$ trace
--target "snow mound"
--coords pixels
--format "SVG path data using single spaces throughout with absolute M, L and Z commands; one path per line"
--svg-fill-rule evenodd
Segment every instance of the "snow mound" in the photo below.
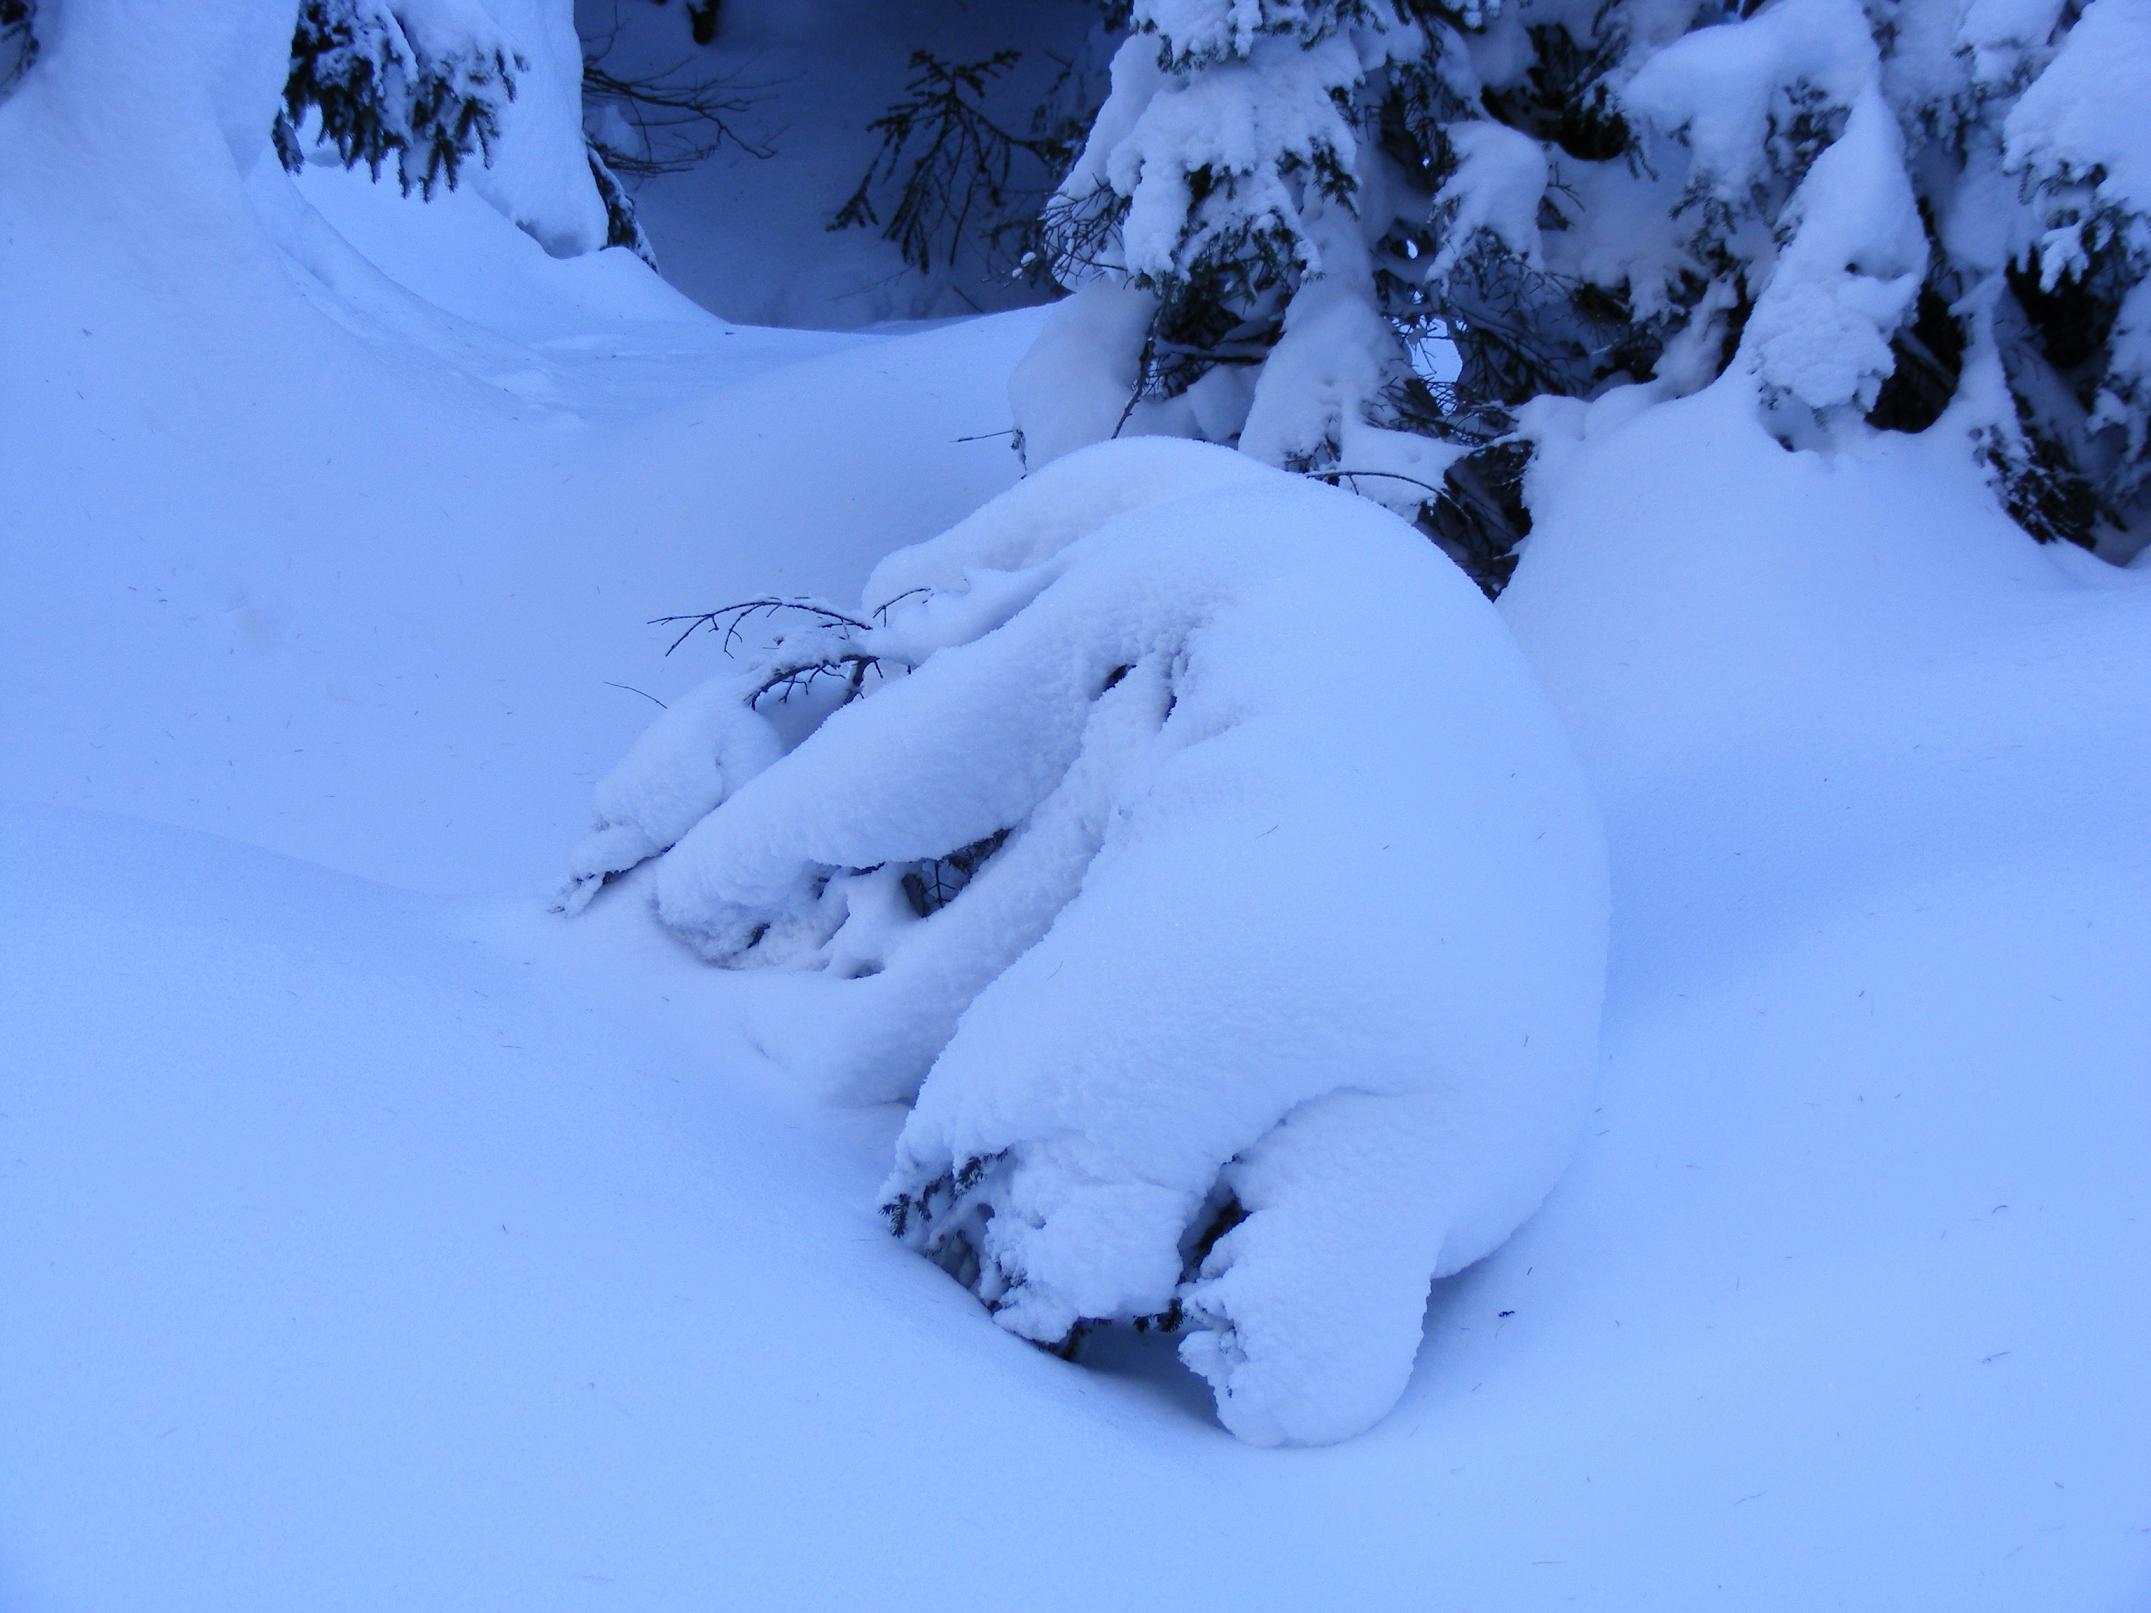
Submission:
M 1594 1060 L 1608 912 L 1601 830 L 1562 733 L 1499 618 L 1461 574 L 1404 524 L 1366 502 L 1201 444 L 1154 439 L 1103 445 L 1060 460 L 946 534 L 883 562 L 858 612 L 754 601 L 707 619 L 723 634 L 768 615 L 795 622 L 760 655 L 669 710 L 599 792 L 600 827 L 576 854 L 566 907 L 651 856 L 658 917 L 714 963 L 826 971 L 843 981 L 843 1009 L 790 1027 L 782 1053 L 856 1099 L 916 1098 L 883 1196 L 894 1229 L 973 1288 L 1011 1332 L 1059 1348 L 1099 1321 L 1185 1329 L 1180 1354 L 1212 1383 L 1223 1422 L 1257 1444 L 1328 1442 L 1359 1432 L 1395 1403 L 1415 1354 L 1428 1282 L 1487 1254 L 1538 1205 L 1570 1153 Z

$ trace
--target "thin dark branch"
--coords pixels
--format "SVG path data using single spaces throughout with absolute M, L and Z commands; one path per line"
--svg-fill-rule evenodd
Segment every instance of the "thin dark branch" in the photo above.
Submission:
M 1020 133 L 995 120 L 984 108 L 989 86 L 1014 69 L 1020 53 L 1006 49 L 980 61 L 950 64 L 922 51 L 911 56 L 912 75 L 901 97 L 867 126 L 882 142 L 856 187 L 831 219 L 831 230 L 877 224 L 910 268 L 929 270 L 937 254 L 950 263 L 973 232 L 974 215 L 1000 221 L 981 232 L 993 238 L 1013 208 L 1027 229 L 1073 148 L 1059 132 Z M 876 194 L 889 186 L 896 192 L 886 221 L 876 205 Z M 1035 182 L 1013 183 L 1018 158 L 1026 159 Z
M 730 145 L 758 159 L 775 155 L 771 141 L 746 131 L 738 120 L 757 106 L 756 93 L 776 88 L 775 83 L 748 83 L 707 73 L 691 55 L 654 70 L 630 72 L 615 67 L 615 49 L 624 27 L 616 4 L 609 24 L 590 27 L 583 33 L 583 91 L 587 107 L 613 109 L 634 129 L 637 149 L 618 149 L 613 142 L 593 138 L 605 162 L 613 171 L 638 178 L 686 171 Z
M 787 664 L 773 669 L 748 697 L 747 706 L 757 710 L 762 698 L 776 692 L 780 703 L 788 701 L 794 696 L 810 692 L 817 681 L 824 677 L 842 676 L 845 688 L 838 705 L 849 704 L 863 695 L 866 675 L 871 671 L 884 682 L 890 676 L 886 668 L 890 658 L 854 653 Z M 897 660 L 896 665 L 908 671 L 912 664 Z
M 907 599 L 915 597 L 930 597 L 934 590 L 925 586 L 917 586 L 900 593 L 876 607 L 872 614 L 878 623 L 886 625 L 888 612 L 896 605 Z
M 661 709 L 668 709 L 665 702 L 644 690 L 622 683 L 606 680 L 602 680 L 606 686 L 636 694 L 650 701 Z
M 757 612 L 773 616 L 786 610 L 810 617 L 824 625 L 860 632 L 872 631 L 870 624 L 812 601 L 761 598 L 732 604 L 708 612 L 673 614 L 650 619 L 646 625 L 687 624 L 664 653 L 668 656 L 699 628 L 706 627 L 720 637 L 724 651 L 729 655 L 741 636 L 740 627 Z
M 1309 470 L 1301 473 L 1311 478 L 1321 480 L 1345 479 L 1370 476 L 1402 481 L 1421 488 L 1437 498 L 1450 497 L 1446 489 L 1415 477 L 1389 471 L 1365 469 L 1339 469 Z

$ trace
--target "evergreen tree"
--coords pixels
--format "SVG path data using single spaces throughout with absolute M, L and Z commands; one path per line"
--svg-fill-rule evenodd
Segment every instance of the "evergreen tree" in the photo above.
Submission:
M 1125 388 L 1078 388 L 1076 416 L 1048 399 L 1067 379 L 1047 368 L 1018 380 L 1027 441 L 1039 459 L 1131 426 L 1233 440 L 1282 465 L 1335 464 L 1347 441 L 1374 423 L 1376 398 L 1408 374 L 1402 341 L 1377 312 L 1359 109 L 1377 99 L 1399 63 L 1425 54 L 1418 27 L 1359 0 L 1286 0 L 1234 8 L 1138 0 L 1089 141 L 1047 211 L 1056 275 L 1079 294 L 1059 318 L 1107 350 L 1099 356 L 1128 380 Z
M 1737 372 L 1787 443 L 1823 442 L 1851 427 L 1964 429 L 2026 529 L 2126 557 L 2144 520 L 2151 365 L 2151 178 L 2127 136 L 2151 90 L 2151 8 L 2117 0 L 1243 0 L 1138 0 L 1091 138 L 1047 214 L 1057 277 L 1076 290 L 1017 383 L 1017 410 L 1033 460 L 1131 429 L 1228 440 L 1272 462 L 1334 476 L 1417 516 L 1490 586 L 1499 586 L 1528 519 L 1518 492 L 1535 397 L 1590 397 L 1635 381 L 1678 395 Z M 1423 363 L 1429 335 L 1454 345 L 1454 373 Z

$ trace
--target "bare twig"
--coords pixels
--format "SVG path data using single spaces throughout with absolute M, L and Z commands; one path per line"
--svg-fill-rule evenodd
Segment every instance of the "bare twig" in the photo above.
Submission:
M 1373 476 L 1405 482 L 1423 489 L 1437 499 L 1451 496 L 1444 488 L 1415 477 L 1388 471 L 1365 469 L 1340 469 L 1309 470 L 1301 473 L 1313 479 L 1324 480 L 1344 479 Z
M 642 150 L 621 150 L 608 143 L 603 152 L 610 167 L 639 177 L 686 171 L 729 145 L 763 160 L 776 154 L 773 144 L 743 131 L 736 119 L 754 107 L 737 85 L 688 75 L 688 64 L 681 63 L 647 75 L 626 76 L 612 72 L 600 58 L 585 63 L 583 85 L 586 101 L 614 106 L 635 129 Z
M 847 705 L 864 695 L 866 675 L 871 672 L 884 682 L 889 676 L 887 662 L 893 659 L 860 653 L 851 653 L 815 660 L 787 664 L 773 669 L 748 697 L 747 705 L 758 710 L 760 699 L 775 692 L 780 703 L 788 702 L 793 696 L 809 693 L 816 682 L 825 677 L 843 677 L 845 687 L 838 705 Z M 896 661 L 896 665 L 907 671 L 912 669 L 910 662 Z
M 742 625 L 757 613 L 773 616 L 788 610 L 805 615 L 824 625 L 862 632 L 871 631 L 870 624 L 812 601 L 759 598 L 735 603 L 702 613 L 673 614 L 650 619 L 647 625 L 687 624 L 664 653 L 669 656 L 699 628 L 706 626 L 720 637 L 725 653 L 730 654 L 740 638 Z
M 879 624 L 886 625 L 888 612 L 895 606 L 907 599 L 915 597 L 930 597 L 934 590 L 925 586 L 917 586 L 900 593 L 876 607 L 872 614 Z
M 655 70 L 631 72 L 618 68 L 615 50 L 624 27 L 616 2 L 609 25 L 583 27 L 583 89 L 586 106 L 613 108 L 636 131 L 638 149 L 620 149 L 610 141 L 593 138 L 606 165 L 617 173 L 637 178 L 685 171 L 730 146 L 758 159 L 772 157 L 776 149 L 768 140 L 745 131 L 738 120 L 756 107 L 756 93 L 777 87 L 772 83 L 750 83 L 706 73 L 691 54 Z

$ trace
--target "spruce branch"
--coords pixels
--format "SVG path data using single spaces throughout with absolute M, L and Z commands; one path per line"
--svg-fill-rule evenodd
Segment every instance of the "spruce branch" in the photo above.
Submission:
M 931 268 L 937 254 L 951 262 L 971 232 L 974 215 L 998 221 L 1020 195 L 1012 180 L 1019 157 L 1039 164 L 1040 180 L 1028 194 L 1040 198 L 1073 149 L 1067 133 L 1058 131 L 1023 133 L 1004 126 L 984 108 L 988 87 L 1014 69 L 1022 53 L 1006 48 L 978 61 L 951 64 L 923 50 L 912 53 L 912 75 L 899 99 L 867 126 L 880 137 L 880 147 L 856 188 L 830 219 L 831 231 L 880 224 L 882 236 L 897 246 L 905 263 L 922 272 Z M 885 223 L 876 205 L 875 195 L 893 184 L 897 188 Z

